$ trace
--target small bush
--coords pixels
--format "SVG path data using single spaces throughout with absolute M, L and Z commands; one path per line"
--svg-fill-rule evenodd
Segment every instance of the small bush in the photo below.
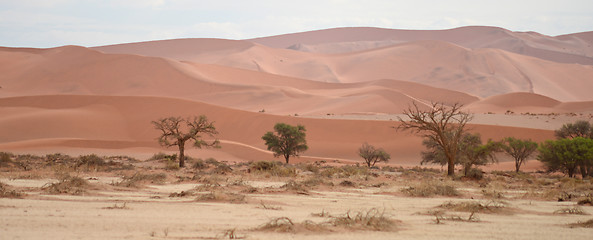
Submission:
M 5 184 L 0 182 L 0 198 L 22 198 L 23 194 L 23 193 L 15 191 L 16 190 L 11 190 L 8 185 Z
M 245 203 L 246 201 L 246 196 L 244 195 L 230 192 L 226 192 L 214 191 L 209 193 L 203 194 L 199 194 L 196 199 L 196 201 L 205 202 L 221 202 L 240 203 Z
M 300 194 L 308 194 L 308 189 L 302 184 L 291 180 L 281 187 L 282 188 L 288 191 L 293 191 Z
M 483 171 L 477 168 L 471 168 L 465 176 L 465 177 L 470 179 L 479 180 L 483 179 Z
M 257 162 L 253 162 L 249 168 L 250 172 L 261 174 L 267 174 L 271 176 L 278 177 L 296 177 L 296 169 L 292 167 L 288 167 L 279 162 L 271 161 L 261 161 Z
M 295 228 L 295 225 L 292 220 L 286 217 L 279 217 L 281 218 L 276 218 L 269 221 L 269 222 L 262 225 L 257 228 L 257 230 L 263 231 L 284 232 L 282 233 L 290 232 L 294 232 Z
M 132 187 L 139 187 L 142 183 L 161 184 L 165 181 L 167 177 L 165 173 L 144 174 L 140 173 L 135 173 L 135 174 L 129 177 L 124 177 L 123 180 L 116 184 L 117 186 Z
M 440 208 L 453 211 L 462 212 L 490 213 L 500 213 L 506 206 L 506 202 L 496 201 L 491 201 L 484 203 L 473 201 L 467 201 L 463 202 L 447 202 L 438 206 Z
M 65 194 L 80 195 L 86 192 L 86 190 L 88 187 L 88 181 L 79 177 L 74 176 L 70 176 L 63 179 L 56 183 L 52 183 L 43 187 L 42 189 L 51 194 Z
M 568 207 L 564 208 L 554 211 L 554 214 L 562 214 L 579 215 L 588 215 L 581 207 L 575 206 L 577 207 Z
M 196 160 L 192 165 L 191 165 L 193 169 L 197 169 L 200 170 L 208 168 L 207 164 L 201 159 Z
M 0 152 L 0 167 L 8 166 L 11 162 L 12 164 L 12 158 L 15 156 L 11 153 L 3 152 Z
M 411 196 L 418 197 L 430 197 L 435 195 L 446 196 L 458 196 L 461 194 L 457 190 L 455 186 L 444 183 L 444 182 L 433 181 L 431 182 L 424 182 L 415 186 L 411 186 L 407 188 L 402 189 L 402 193 L 403 192 Z
M 384 211 L 379 211 L 374 208 L 367 211 L 360 211 L 353 214 L 349 212 L 342 216 L 336 217 L 331 217 L 329 223 L 333 226 L 338 227 L 359 229 L 364 230 L 383 231 L 387 231 L 394 230 L 395 226 L 395 221 L 389 218 L 385 217 Z
M 593 228 L 593 219 L 589 219 L 591 220 L 588 220 L 584 222 L 579 222 L 571 224 L 568 225 L 572 228 L 578 227 L 589 228 Z

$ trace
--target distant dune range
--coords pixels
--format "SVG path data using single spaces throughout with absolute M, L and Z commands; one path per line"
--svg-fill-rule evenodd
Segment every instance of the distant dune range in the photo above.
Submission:
M 365 141 L 383 147 L 393 155 L 394 163 L 416 164 L 420 161 L 421 139 L 413 135 L 395 131 L 395 116 L 384 120 L 371 120 L 375 116 L 389 116 L 400 113 L 414 102 L 423 108 L 429 102 L 462 103 L 473 113 L 504 113 L 508 111 L 538 113 L 577 113 L 585 115 L 593 113 L 593 36 L 590 32 L 551 37 L 533 33 L 520 33 L 492 27 L 467 27 L 457 29 L 434 31 L 421 31 L 368 28 L 340 28 L 246 40 L 202 39 L 181 39 L 123 44 L 90 48 L 68 46 L 46 49 L 16 48 L 0 48 L 0 151 L 41 152 L 62 151 L 69 152 L 123 152 L 140 155 L 163 151 L 154 141 L 158 133 L 149 122 L 160 117 L 205 114 L 216 122 L 224 148 L 217 150 L 190 150 L 191 154 L 206 155 L 234 161 L 272 160 L 271 154 L 265 150 L 261 136 L 277 122 L 305 124 L 311 149 L 299 161 L 327 160 L 360 161 L 355 150 Z M 553 138 L 553 133 L 534 122 L 529 128 L 510 127 L 493 120 L 485 125 L 472 125 L 472 131 L 480 132 L 484 139 L 499 139 L 506 136 L 529 138 L 539 141 Z M 330 119 L 308 118 L 308 116 L 360 116 L 355 119 Z

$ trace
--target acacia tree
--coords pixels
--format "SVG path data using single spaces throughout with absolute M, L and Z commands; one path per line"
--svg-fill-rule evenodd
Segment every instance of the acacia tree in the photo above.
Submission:
M 581 173 L 583 177 L 587 176 L 586 166 L 590 166 L 593 158 L 593 140 L 587 138 L 578 137 L 571 139 L 561 139 L 554 141 L 549 140 L 540 145 L 538 149 L 539 152 L 538 159 L 544 163 L 548 171 L 562 171 L 567 173 L 572 178 L 576 172 L 577 167 L 581 167 Z
M 378 162 L 386 162 L 390 159 L 390 155 L 381 148 L 378 149 L 371 145 L 365 142 L 359 149 L 359 156 L 361 156 L 365 161 L 368 167 L 372 167 L 373 166 Z
M 306 151 L 308 148 L 305 137 L 306 137 L 306 131 L 305 127 L 301 125 L 293 126 L 288 124 L 282 123 L 277 123 L 274 127 L 276 134 L 273 132 L 267 132 L 262 138 L 267 146 L 267 149 L 274 153 L 274 157 L 283 156 L 285 159 L 286 163 L 289 163 L 289 158 L 292 156 L 299 156 L 299 153 Z
M 190 140 L 194 141 L 193 146 L 198 148 L 207 147 L 220 147 L 217 138 L 211 141 L 207 141 L 203 139 L 201 134 L 205 134 L 212 138 L 218 133 L 212 122 L 209 122 L 206 116 L 202 115 L 198 117 L 194 116 L 185 118 L 179 117 L 172 117 L 162 118 L 156 121 L 151 121 L 157 130 L 161 131 L 161 134 L 158 139 L 160 145 L 167 147 L 178 146 L 179 152 L 179 167 L 184 167 L 185 161 L 184 151 L 186 142 Z
M 538 144 L 530 139 L 528 140 L 517 139 L 512 137 L 507 137 L 501 142 L 500 149 L 507 154 L 514 158 L 515 162 L 515 166 L 516 172 L 520 172 L 520 167 L 526 162 L 527 158 L 531 156 L 538 148 Z
M 465 126 L 472 118 L 471 113 L 460 111 L 463 105 L 456 103 L 449 107 L 443 103 L 431 103 L 427 110 L 422 110 L 414 101 L 413 106 L 408 107 L 403 113 L 409 120 L 398 118 L 400 125 L 396 128 L 399 130 L 407 130 L 417 134 L 436 143 L 437 146 L 442 149 L 443 153 L 447 160 L 448 170 L 447 175 L 454 176 L 454 167 L 459 147 L 459 143 L 465 130 Z
M 581 120 L 572 123 L 565 124 L 559 129 L 555 131 L 555 134 L 558 139 L 569 138 L 583 137 L 584 138 L 593 138 L 593 127 L 589 122 Z
M 555 134 L 558 139 L 574 139 L 580 137 L 584 138 L 593 139 L 593 126 L 587 121 L 580 120 L 573 123 L 565 124 L 559 129 L 555 131 Z M 593 159 L 587 159 L 589 160 L 579 162 L 578 170 L 580 171 L 583 177 L 588 176 L 593 176 Z
M 456 155 L 455 164 L 463 166 L 464 175 L 467 176 L 471 167 L 479 165 L 485 165 L 491 162 L 496 162 L 496 159 L 493 154 L 499 149 L 499 142 L 487 141 L 489 142 L 483 145 L 479 134 L 464 133 L 458 145 L 458 154 Z M 443 165 L 447 165 L 448 161 L 441 147 L 432 139 L 426 138 L 423 142 L 428 151 L 423 151 L 421 164 L 431 163 Z

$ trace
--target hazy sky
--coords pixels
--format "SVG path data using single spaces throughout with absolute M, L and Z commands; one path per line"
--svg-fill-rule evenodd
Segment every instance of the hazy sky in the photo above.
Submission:
M 498 26 L 515 31 L 534 31 L 551 36 L 577 32 L 593 31 L 593 0 L 587 0 L 423 0 L 328 0 L 295 0 L 291 1 L 273 0 L 244 1 L 218 0 L 6 0 L 0 0 L 0 46 L 18 47 L 52 47 L 66 45 L 94 46 L 119 43 L 178 38 L 217 38 L 242 39 L 296 32 L 337 27 L 364 26 L 404 29 L 446 29 L 470 25 Z

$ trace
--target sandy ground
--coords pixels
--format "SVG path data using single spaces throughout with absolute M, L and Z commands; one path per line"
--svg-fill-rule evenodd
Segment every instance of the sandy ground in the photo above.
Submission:
M 593 233 L 593 229 L 581 228 L 568 228 L 566 224 L 589 220 L 591 216 L 553 214 L 556 210 L 566 207 L 574 207 L 575 202 L 562 202 L 515 199 L 505 200 L 512 213 L 477 213 L 478 222 L 445 221 L 441 224 L 435 224 L 435 217 L 426 213 L 443 203 L 469 201 L 487 203 L 488 199 L 473 199 L 479 189 L 462 188 L 462 197 L 435 197 L 425 198 L 404 196 L 398 191 L 407 184 L 396 180 L 383 187 L 359 187 L 312 191 L 307 195 L 284 193 L 264 194 L 260 193 L 248 194 L 247 203 L 195 202 L 193 197 L 169 197 L 170 193 L 190 190 L 201 184 L 193 183 L 150 185 L 143 188 L 112 191 L 99 190 L 83 196 L 53 195 L 31 191 L 25 199 L 14 199 L 0 198 L 0 227 L 3 239 L 216 239 L 229 239 L 224 233 L 234 229 L 236 236 L 248 239 L 586 239 Z M 381 210 L 388 217 L 397 221 L 395 231 L 337 230 L 329 232 L 298 232 L 290 233 L 258 231 L 254 230 L 274 218 L 287 217 L 296 223 L 308 220 L 319 223 L 327 219 L 312 214 L 324 212 L 336 216 L 350 212 L 367 211 L 373 208 Z M 0 179 L 0 181 L 15 187 L 39 187 L 56 180 L 49 179 L 29 180 Z M 276 189 L 284 184 L 283 180 L 264 180 L 244 181 L 247 185 Z M 89 182 L 112 182 L 115 178 L 99 177 Z M 466 219 L 470 213 L 466 212 L 450 213 Z M 588 214 L 593 213 L 593 207 L 583 206 L 583 210 Z

